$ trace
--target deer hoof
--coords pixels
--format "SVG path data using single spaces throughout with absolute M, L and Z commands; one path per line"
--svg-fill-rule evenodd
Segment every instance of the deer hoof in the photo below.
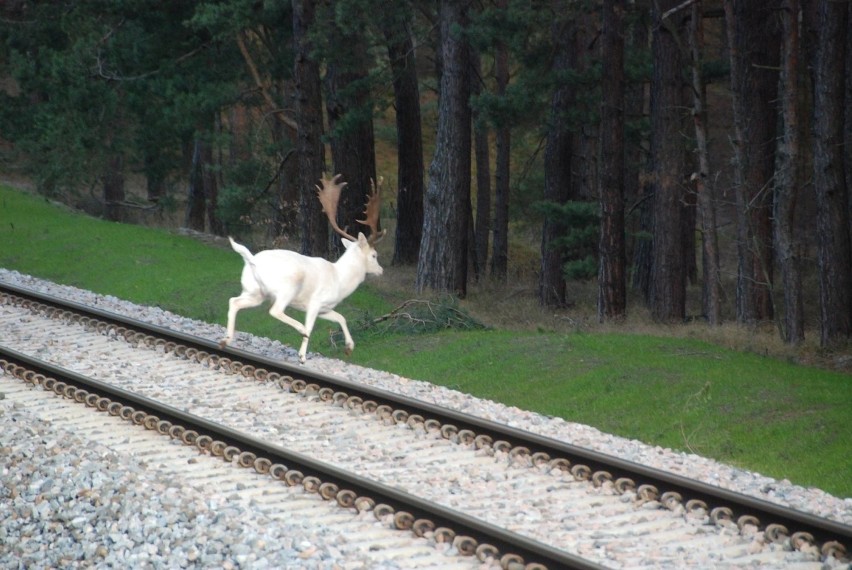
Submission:
M 228 344 L 229 343 L 229 339 L 228 338 L 224 338 L 219 341 L 219 347 L 220 349 L 224 349 Z

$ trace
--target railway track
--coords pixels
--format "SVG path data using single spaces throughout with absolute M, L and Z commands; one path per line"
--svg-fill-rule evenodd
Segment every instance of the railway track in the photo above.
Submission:
M 64 376 L 49 386 L 98 407 L 98 398 L 129 397 L 122 406 L 102 403 L 100 407 L 199 447 L 203 452 L 257 469 L 269 471 L 275 464 L 274 475 L 289 478 L 350 510 L 375 512 L 396 528 L 454 546 L 461 552 L 485 560 L 557 568 L 689 566 L 697 552 L 717 551 L 719 566 L 812 567 L 844 563 L 852 536 L 849 526 L 447 409 L 299 367 L 290 366 L 236 349 L 220 349 L 215 343 L 12 287 L 0 288 L 0 328 L 7 373 L 17 376 Z M 69 373 L 58 369 L 77 359 L 79 370 Z M 100 396 L 79 396 L 74 384 L 91 393 L 107 392 Z M 163 388 L 175 384 L 184 388 L 178 397 Z M 99 354 L 118 364 L 93 365 Z M 224 431 L 215 432 L 213 424 L 222 422 Z
M 78 560 L 105 567 L 150 567 L 285 568 L 324 568 L 323 559 L 330 557 L 345 560 L 348 566 L 358 568 L 410 568 L 420 570 L 468 570 L 479 567 L 471 557 L 440 550 L 433 541 L 395 530 L 393 520 L 379 520 L 371 511 L 346 509 L 299 484 L 292 485 L 253 468 L 241 468 L 240 457 L 224 462 L 199 453 L 197 446 L 140 426 L 118 414 L 100 413 L 30 384 L 0 373 L 0 391 L 6 399 L 2 403 L 13 425 L 24 425 L 10 435 L 39 441 L 35 444 L 17 446 L 0 436 L 0 446 L 12 461 L 38 453 L 60 455 L 51 463 L 64 465 L 58 470 L 43 469 L 22 480 L 4 481 L 2 499 L 13 504 L 0 507 L 5 519 L 27 512 L 34 519 L 49 517 L 67 522 L 67 530 L 60 532 L 46 526 L 41 541 L 59 543 L 73 538 L 74 546 L 47 560 L 37 555 L 40 546 L 22 541 L 38 525 L 20 520 L 20 531 L 6 530 L 0 544 L 0 568 L 74 567 Z M 93 463 L 102 471 L 126 471 L 131 475 L 120 480 L 135 494 L 132 500 L 119 499 L 123 492 L 91 476 Z M 64 445 L 87 451 L 85 470 L 67 466 L 81 461 L 79 450 L 64 456 L 56 440 L 71 442 Z M 103 522 L 101 513 L 107 508 L 137 511 L 142 514 Z M 221 517 L 228 520 L 228 531 L 211 532 L 207 522 Z M 179 529 L 159 534 L 151 531 L 161 521 Z M 155 488 L 154 499 L 140 499 L 139 487 Z M 57 472 L 72 485 L 71 489 L 56 489 Z M 30 493 L 28 504 L 23 497 L 32 486 L 39 491 Z M 84 508 L 67 505 L 84 501 Z

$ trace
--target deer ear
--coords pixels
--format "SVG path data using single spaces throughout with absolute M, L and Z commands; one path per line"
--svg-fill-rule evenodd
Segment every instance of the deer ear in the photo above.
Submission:
M 344 247 L 344 248 L 348 250 L 351 246 L 357 243 L 353 241 L 345 238 L 341 238 L 341 241 Z
M 369 245 L 369 243 L 367 239 L 363 233 L 359 231 L 358 236 L 358 244 L 363 247 Z

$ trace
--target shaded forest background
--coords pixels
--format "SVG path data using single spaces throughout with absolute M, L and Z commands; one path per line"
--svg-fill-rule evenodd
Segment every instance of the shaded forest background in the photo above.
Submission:
M 644 311 L 663 325 L 698 318 L 713 326 L 732 321 L 752 326 L 771 322 L 784 342 L 798 345 L 811 329 L 824 347 L 847 347 L 852 335 L 852 238 L 849 184 L 852 175 L 852 62 L 851 3 L 826 0 L 599 2 L 546 1 L 436 2 L 329 0 L 324 2 L 85 0 L 77 2 L 9 0 L 0 9 L 0 171 L 6 180 L 31 182 L 35 191 L 115 221 L 180 226 L 208 234 L 240 236 L 256 248 L 285 247 L 333 259 L 340 252 L 314 194 L 322 173 L 341 173 L 348 184 L 339 212 L 339 226 L 355 229 L 372 180 L 383 177 L 384 221 L 392 231 L 392 264 L 412 268 L 411 289 L 466 296 L 469 283 L 533 280 L 539 305 L 557 310 L 571 306 L 592 283 L 598 320 L 619 323 L 630 312 Z

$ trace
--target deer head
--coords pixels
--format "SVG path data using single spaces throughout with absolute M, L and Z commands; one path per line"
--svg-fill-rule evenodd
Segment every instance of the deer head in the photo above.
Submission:
M 347 182 L 338 182 L 342 175 L 338 174 L 331 178 L 327 178 L 324 174 L 321 180 L 322 187 L 317 186 L 318 197 L 331 226 L 335 232 L 350 241 L 357 242 L 357 238 L 353 237 L 338 226 L 337 221 L 337 211 L 342 189 L 346 186 Z M 370 228 L 370 234 L 368 240 L 369 244 L 374 247 L 386 234 L 386 230 L 378 231 L 378 226 L 380 211 L 380 199 L 379 190 L 383 180 L 380 176 L 377 185 L 371 178 L 371 192 L 365 205 L 364 220 L 356 220 L 357 222 Z

